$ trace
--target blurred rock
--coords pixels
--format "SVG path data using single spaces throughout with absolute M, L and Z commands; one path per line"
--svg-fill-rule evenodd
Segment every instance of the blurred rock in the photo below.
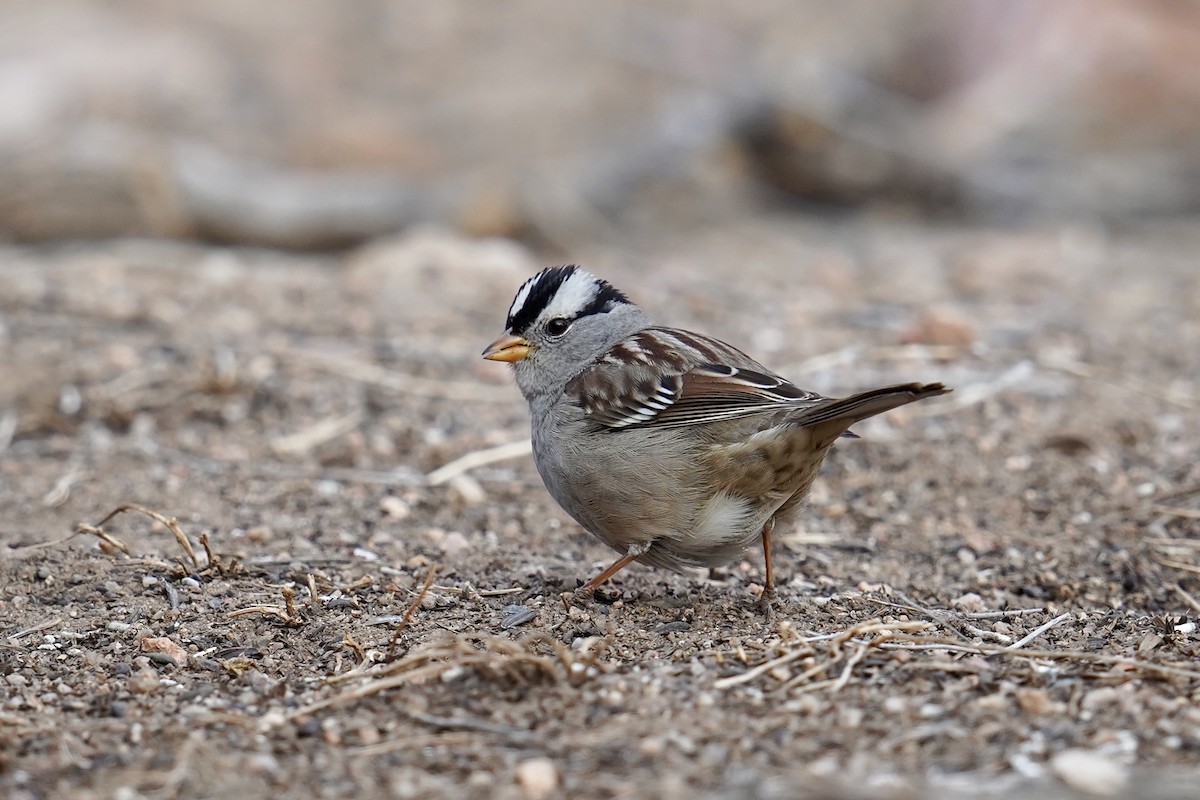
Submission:
M 1125 789 L 1129 778 L 1128 769 L 1111 758 L 1094 751 L 1077 748 L 1070 748 L 1055 754 L 1051 759 L 1051 767 L 1055 775 L 1074 790 L 1100 796 L 1114 796 Z
M 265 6 L 46 0 L 6 7 L 0 54 L 0 232 L 19 239 L 137 235 L 191 237 L 299 248 L 340 247 L 429 222 L 568 246 L 624 223 L 702 222 L 765 200 L 754 188 L 764 183 L 807 205 L 893 206 L 985 216 L 1180 214 L 1200 207 L 1200 76 L 1190 66 L 1200 55 L 1200 5 L 1153 0 L 1135 4 L 1115 0 L 989 3 L 979 0 L 816 3 L 680 7 L 624 1 L 565 12 L 543 0 L 523 0 L 497 8 L 391 0 L 354 4 L 293 3 L 286 27 Z
M 551 796 L 558 787 L 559 780 L 557 768 L 549 758 L 540 757 L 524 760 L 516 766 L 516 781 L 524 791 L 525 796 L 531 800 L 540 800 Z

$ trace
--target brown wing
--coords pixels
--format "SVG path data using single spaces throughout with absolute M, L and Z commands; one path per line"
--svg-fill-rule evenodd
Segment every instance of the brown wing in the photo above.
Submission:
M 567 393 L 576 399 L 587 415 L 601 425 L 616 429 L 634 426 L 679 427 L 740 418 L 757 414 L 812 407 L 826 400 L 822 396 L 799 389 L 785 379 L 771 373 L 742 352 L 718 340 L 685 331 L 663 328 L 648 328 L 619 343 L 568 384 Z

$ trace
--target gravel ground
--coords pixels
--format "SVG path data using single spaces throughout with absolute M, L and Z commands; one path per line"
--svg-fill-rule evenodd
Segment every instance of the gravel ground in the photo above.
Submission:
M 665 321 L 728 338 L 806 387 L 833 394 L 898 380 L 945 380 L 956 392 L 867 422 L 832 455 L 799 524 L 779 540 L 780 611 L 769 624 L 753 610 L 763 565 L 755 552 L 725 570 L 682 575 L 631 567 L 592 604 L 566 612 L 558 599 L 611 557 L 553 506 L 526 455 L 434 474 L 460 457 L 524 441 L 527 412 L 505 369 L 477 358 L 499 329 L 513 290 L 544 262 L 510 241 L 472 241 L 424 230 L 339 255 L 300 255 L 133 240 L 0 250 L 0 789 L 7 798 L 78 797 L 689 797 L 740 798 L 1193 796 L 1200 776 L 1200 549 L 1200 277 L 1194 228 L 971 230 L 866 220 L 833 224 L 761 216 L 575 254 Z

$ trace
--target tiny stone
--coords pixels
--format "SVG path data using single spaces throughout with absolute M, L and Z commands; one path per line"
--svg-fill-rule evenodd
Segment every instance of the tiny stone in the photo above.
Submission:
M 1122 791 L 1128 782 L 1128 769 L 1110 758 L 1093 751 L 1079 748 L 1070 748 L 1055 754 L 1050 760 L 1051 768 L 1056 776 L 1071 788 L 1077 791 L 1103 796 L 1112 796 Z
M 1034 688 L 1018 688 L 1015 693 L 1018 704 L 1026 712 L 1036 715 L 1044 715 L 1056 710 L 1057 705 L 1045 690 Z
M 130 691 L 136 694 L 149 694 L 158 690 L 159 686 L 159 676 L 156 670 L 149 666 L 141 669 L 130 677 L 128 683 Z
M 653 758 L 661 755 L 665 750 L 665 743 L 660 737 L 648 737 L 640 741 L 638 746 L 638 750 L 640 754 L 646 757 Z
M 314 737 L 320 735 L 321 731 L 321 726 L 319 720 L 314 717 L 308 717 L 301 722 L 297 727 L 296 731 L 298 736 L 303 737 Z
M 516 772 L 516 780 L 518 784 L 524 791 L 526 797 L 532 800 L 541 800 L 552 795 L 558 787 L 559 778 L 557 770 L 553 762 L 549 758 L 540 757 L 526 760 L 517 765 Z
M 314 482 L 314 488 L 317 493 L 323 496 L 330 497 L 339 495 L 342 490 L 341 484 L 337 481 L 329 479 L 320 479 Z
M 386 496 L 380 502 L 380 508 L 383 513 L 388 516 L 398 520 L 407 518 L 411 513 L 411 507 L 407 502 L 400 498 L 392 496 Z
M 469 548 L 470 544 L 466 536 L 459 532 L 455 531 L 448 532 L 440 543 L 441 550 L 447 555 L 454 555 L 463 551 Z
M 950 606 L 969 612 L 982 612 L 985 608 L 985 603 L 979 594 L 973 592 L 969 592 L 950 601 Z

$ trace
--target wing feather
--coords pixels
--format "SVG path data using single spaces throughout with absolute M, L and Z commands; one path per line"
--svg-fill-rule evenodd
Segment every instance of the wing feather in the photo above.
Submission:
M 663 328 L 648 328 L 619 343 L 568 384 L 567 393 L 575 398 L 589 418 L 613 430 L 634 426 L 683 427 L 813 406 L 826 400 L 821 396 L 801 389 L 763 367 L 748 356 L 721 341 L 686 331 Z

